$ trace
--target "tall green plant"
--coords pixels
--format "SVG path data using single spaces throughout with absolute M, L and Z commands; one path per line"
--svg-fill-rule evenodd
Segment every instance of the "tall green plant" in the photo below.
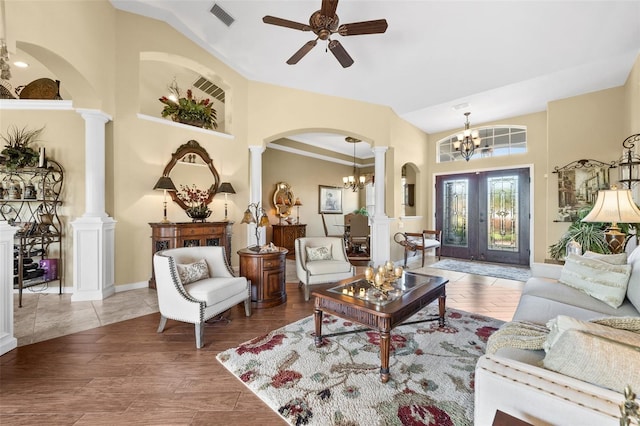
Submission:
M 604 233 L 606 229 L 605 224 L 599 223 L 592 223 L 582 222 L 582 219 L 592 210 L 592 206 L 587 206 L 582 208 L 578 211 L 577 218 L 569 227 L 567 231 L 562 236 L 558 242 L 549 247 L 549 254 L 552 259 L 559 260 L 563 259 L 566 255 L 566 246 L 571 240 L 578 242 L 581 246 L 584 253 L 587 250 L 599 253 L 609 254 L 610 252 Z

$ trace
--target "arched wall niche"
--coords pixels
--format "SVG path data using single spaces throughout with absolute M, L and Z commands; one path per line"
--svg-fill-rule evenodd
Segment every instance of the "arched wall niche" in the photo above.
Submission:
M 414 163 L 408 162 L 401 167 L 400 191 L 401 197 L 401 216 L 417 216 L 417 211 L 418 199 L 420 196 L 418 189 L 419 173 L 419 169 Z
M 56 53 L 44 47 L 30 43 L 21 41 L 16 41 L 16 47 L 29 55 L 39 62 L 52 75 L 41 75 L 29 77 L 29 81 L 19 84 L 27 84 L 37 78 L 47 77 L 61 81 L 61 94 L 63 99 L 68 100 L 72 100 L 75 108 L 81 108 L 100 109 L 104 108 L 103 103 L 94 87 L 89 82 L 71 63 Z M 38 72 L 45 73 L 42 69 Z M 18 71 L 13 72 L 16 76 Z
M 164 52 L 140 52 L 139 81 L 139 111 L 143 114 L 151 116 L 160 117 L 163 106 L 158 100 L 161 96 L 168 96 L 169 92 L 168 88 L 175 80 L 184 97 L 188 89 L 192 90 L 197 99 L 209 98 L 212 102 L 216 111 L 218 127 L 215 131 L 231 134 L 232 100 L 232 88 L 220 78 L 215 72 L 192 59 Z M 224 91 L 222 100 L 193 86 L 199 78 L 204 78 Z

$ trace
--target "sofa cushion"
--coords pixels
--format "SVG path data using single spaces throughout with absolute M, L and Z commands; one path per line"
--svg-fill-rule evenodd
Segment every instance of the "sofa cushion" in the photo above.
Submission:
M 321 275 L 325 274 L 346 273 L 351 271 L 351 263 L 339 260 L 318 260 L 320 261 L 309 262 L 305 265 L 307 269 L 311 275 Z
M 177 270 L 182 283 L 184 285 L 198 281 L 204 279 L 209 278 L 209 272 L 207 264 L 204 259 L 201 259 L 189 264 L 177 264 Z
M 622 303 L 626 295 L 628 282 L 631 272 L 631 265 L 615 265 L 596 259 L 590 259 L 582 256 L 570 255 L 565 259 L 565 263 L 558 282 L 583 291 L 593 297 L 602 301 L 615 308 L 619 307 Z
M 533 277 L 525 283 L 519 303 L 514 315 L 513 320 L 529 321 L 544 324 L 551 319 L 559 315 L 566 315 L 585 320 L 589 320 L 606 316 L 640 316 L 640 312 L 633 306 L 629 300 L 625 300 L 620 307 L 614 308 L 596 299 L 577 289 L 561 284 L 556 281 L 543 278 Z
M 200 280 L 184 286 L 187 292 L 194 298 L 200 301 L 204 301 L 207 307 L 228 299 L 241 293 L 247 293 L 247 280 L 243 277 L 217 277 Z
M 627 331 L 614 329 L 600 325 L 600 330 L 587 330 L 570 329 L 564 332 L 560 337 L 549 349 L 543 361 L 544 367 L 562 374 L 619 392 L 623 392 L 625 386 L 630 385 L 633 389 L 640 388 L 640 371 L 637 367 L 640 363 L 640 335 Z
M 311 262 L 325 260 L 331 260 L 332 258 L 331 246 L 307 247 L 309 246 L 305 247 L 306 251 L 307 258 L 307 262 Z
M 627 263 L 627 253 L 625 252 L 620 253 L 616 254 L 603 254 L 590 251 L 586 251 L 583 255 L 583 257 L 588 258 L 594 259 L 601 260 L 610 264 L 619 265 L 623 265 Z

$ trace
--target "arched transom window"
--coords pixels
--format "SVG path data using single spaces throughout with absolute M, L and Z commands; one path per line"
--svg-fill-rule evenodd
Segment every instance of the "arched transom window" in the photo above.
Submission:
M 481 141 L 480 145 L 476 150 L 470 160 L 481 158 L 496 156 L 505 156 L 526 153 L 527 147 L 526 126 L 510 126 L 502 125 L 490 127 L 477 128 Z M 454 143 L 457 139 L 457 133 L 440 140 L 437 144 L 438 154 L 438 162 L 465 161 L 454 147 Z

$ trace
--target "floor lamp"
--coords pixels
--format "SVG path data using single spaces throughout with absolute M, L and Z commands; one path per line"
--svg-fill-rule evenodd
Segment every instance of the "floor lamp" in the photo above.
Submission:
M 623 190 L 619 190 L 614 187 L 610 190 L 600 190 L 593 208 L 587 216 L 581 220 L 584 222 L 595 222 L 612 223 L 605 232 L 605 239 L 611 252 L 615 254 L 623 251 L 625 243 L 626 234 L 622 233 L 617 225 L 619 223 L 640 223 L 640 211 L 636 205 L 632 198 L 631 190 L 627 189 Z
M 227 198 L 228 194 L 234 194 L 236 193 L 231 183 L 227 182 L 222 182 L 224 183 L 221 183 L 217 191 L 217 193 L 224 193 L 225 198 L 224 215 L 224 221 L 228 221 L 228 200 Z
M 169 176 L 162 176 L 155 185 L 153 189 L 156 190 L 163 190 L 164 194 L 164 202 L 163 200 L 164 212 L 163 219 L 160 223 L 169 223 L 169 220 L 167 218 L 167 201 L 166 197 L 167 195 L 167 191 L 176 191 L 176 187 Z

